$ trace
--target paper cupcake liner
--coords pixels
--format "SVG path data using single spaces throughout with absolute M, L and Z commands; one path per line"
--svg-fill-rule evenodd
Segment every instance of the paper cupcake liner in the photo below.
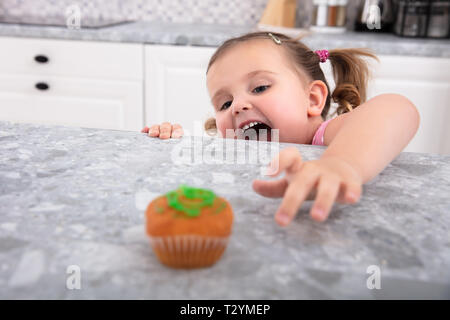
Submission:
M 210 266 L 216 262 L 222 255 L 228 243 L 229 237 L 209 237 L 194 235 L 181 235 L 177 236 L 157 237 L 150 237 L 150 242 L 154 251 L 161 262 L 169 266 L 176 268 L 193 268 Z

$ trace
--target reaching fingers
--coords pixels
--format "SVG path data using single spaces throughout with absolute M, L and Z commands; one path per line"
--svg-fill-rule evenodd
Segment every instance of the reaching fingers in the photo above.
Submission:
M 254 180 L 252 186 L 255 192 L 256 192 L 263 196 L 267 197 L 276 198 L 281 197 L 283 196 L 288 185 L 288 181 L 284 178 L 274 181 L 258 180 Z
M 154 137 L 155 137 L 159 136 L 160 132 L 160 130 L 159 125 L 153 125 L 149 128 L 148 135 Z
M 276 176 L 285 170 L 289 173 L 298 171 L 300 169 L 302 162 L 302 158 L 300 153 L 297 148 L 293 147 L 283 149 L 277 156 L 275 156 L 269 165 L 267 175 L 272 176 Z
M 141 131 L 141 132 L 146 133 L 150 136 L 153 137 L 158 137 L 162 139 L 177 138 L 179 138 L 183 136 L 184 132 L 182 127 L 180 124 L 176 124 L 172 125 L 168 122 L 165 122 L 160 125 L 152 125 L 149 129 L 148 127 L 144 127 Z
M 181 125 L 179 124 L 176 124 L 172 125 L 172 138 L 179 138 L 183 136 L 184 132 Z
M 359 199 L 362 193 L 362 186 L 360 183 L 354 182 L 346 182 L 345 185 L 345 201 L 348 203 L 356 203 Z
M 341 183 L 339 178 L 331 175 L 324 175 L 320 177 L 317 188 L 316 198 L 311 210 L 310 214 L 313 219 L 321 222 L 326 220 L 330 212 L 334 202 L 339 192 L 340 187 Z
M 172 129 L 172 125 L 168 122 L 163 122 L 160 126 L 160 131 L 159 135 L 160 139 L 168 139 L 171 137 Z
M 296 215 L 298 210 L 310 192 L 310 190 L 314 188 L 319 176 L 319 172 L 310 170 L 306 171 L 306 170 L 297 174 L 291 182 L 287 188 L 283 199 L 281 204 L 275 216 L 275 219 L 280 225 L 285 226 L 289 224 Z
M 357 182 L 347 181 L 343 181 L 339 190 L 336 202 L 343 204 L 353 204 L 359 201 L 360 198 L 362 194 L 362 186 L 361 184 Z

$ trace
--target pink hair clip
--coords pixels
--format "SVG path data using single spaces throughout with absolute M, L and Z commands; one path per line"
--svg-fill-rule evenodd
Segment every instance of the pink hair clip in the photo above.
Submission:
M 326 62 L 327 58 L 328 60 L 329 54 L 328 50 L 316 50 L 315 53 L 319 56 L 320 60 L 321 64 L 322 63 Z

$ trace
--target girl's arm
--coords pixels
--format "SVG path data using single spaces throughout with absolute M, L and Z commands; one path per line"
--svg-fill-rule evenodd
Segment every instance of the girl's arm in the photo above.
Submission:
M 288 225 L 296 215 L 300 206 L 311 196 L 315 200 L 310 212 L 311 217 L 318 221 L 325 221 L 331 212 L 334 201 L 345 203 L 356 203 L 362 193 L 362 185 L 373 178 L 387 166 L 403 149 L 413 137 L 418 128 L 420 120 L 419 113 L 413 104 L 403 96 L 395 94 L 384 94 L 374 98 L 359 106 L 351 112 L 340 116 L 330 122 L 325 130 L 324 143 L 329 146 L 318 160 L 303 161 L 297 148 L 291 147 L 282 150 L 272 161 L 269 166 L 268 175 L 276 178 L 282 171 L 286 173 L 285 177 L 278 180 L 254 180 L 253 185 L 254 190 L 261 195 L 269 197 L 284 197 L 275 215 L 275 220 L 282 226 Z
M 324 136 L 324 143 L 328 146 L 322 155 L 321 159 L 336 157 L 349 163 L 360 175 L 364 184 L 373 178 L 385 168 L 407 145 L 414 136 L 418 129 L 420 121 L 419 112 L 409 99 L 397 94 L 382 94 L 371 99 L 356 108 L 340 120 L 332 120 L 326 129 Z

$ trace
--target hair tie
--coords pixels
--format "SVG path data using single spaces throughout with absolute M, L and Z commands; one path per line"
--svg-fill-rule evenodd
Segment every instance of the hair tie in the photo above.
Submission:
M 327 58 L 328 60 L 329 54 L 328 50 L 316 50 L 315 52 L 319 57 L 321 63 L 322 63 L 326 62 Z

